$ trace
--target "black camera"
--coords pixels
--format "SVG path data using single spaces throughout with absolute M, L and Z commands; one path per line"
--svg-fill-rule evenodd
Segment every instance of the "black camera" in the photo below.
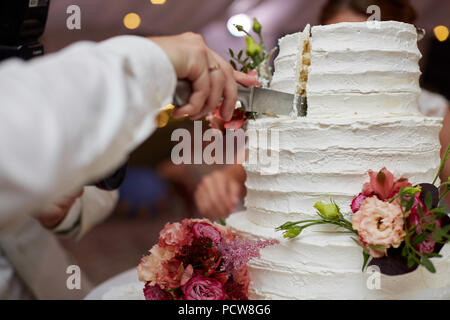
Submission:
M 44 46 L 38 41 L 44 32 L 50 5 L 50 0 L 0 0 L 0 61 L 10 58 L 15 57 L 27 60 L 44 54 Z M 88 184 L 104 190 L 114 190 L 119 188 L 125 178 L 127 167 L 127 163 L 117 170 L 109 177 L 91 184 Z
M 50 4 L 50 0 L 0 0 L 0 61 L 12 57 L 18 57 L 27 60 L 37 56 L 43 55 L 44 51 L 43 46 L 38 40 L 44 32 Z

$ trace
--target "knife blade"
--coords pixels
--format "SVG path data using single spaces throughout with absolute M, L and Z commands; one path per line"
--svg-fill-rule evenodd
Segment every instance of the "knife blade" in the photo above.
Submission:
M 245 87 L 239 84 L 238 85 L 238 99 L 246 112 L 255 112 L 261 114 L 284 115 L 293 115 L 293 112 L 295 116 L 306 116 L 306 98 L 301 96 L 296 96 L 292 94 L 286 93 L 264 88 L 256 87 Z M 192 87 L 190 82 L 186 80 L 179 80 L 177 84 L 176 91 L 173 100 L 173 104 L 176 108 L 187 104 L 192 93 Z M 296 105 L 301 106 L 294 109 L 293 105 L 297 101 Z M 298 109 L 297 113 L 293 110 Z

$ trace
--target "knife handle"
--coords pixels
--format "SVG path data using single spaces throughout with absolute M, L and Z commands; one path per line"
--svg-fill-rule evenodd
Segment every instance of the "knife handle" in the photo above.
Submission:
M 173 99 L 173 105 L 177 108 L 186 105 L 189 101 L 190 97 L 192 94 L 192 85 L 190 81 L 186 80 L 178 80 L 175 92 Z
M 173 105 L 177 108 L 185 105 L 188 103 L 193 91 L 191 82 L 187 80 L 178 80 L 174 97 L 173 98 Z M 246 87 L 241 85 L 242 84 L 237 84 L 238 88 L 238 99 L 241 103 L 245 110 L 248 110 L 249 105 L 250 107 L 251 88 Z

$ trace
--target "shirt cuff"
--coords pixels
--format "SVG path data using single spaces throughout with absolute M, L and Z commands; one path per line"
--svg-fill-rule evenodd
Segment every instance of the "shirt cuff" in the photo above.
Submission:
M 82 204 L 80 199 L 78 198 L 72 206 L 64 219 L 51 231 L 55 233 L 56 234 L 66 234 L 73 231 L 75 229 L 80 226 L 80 220 L 82 208 Z

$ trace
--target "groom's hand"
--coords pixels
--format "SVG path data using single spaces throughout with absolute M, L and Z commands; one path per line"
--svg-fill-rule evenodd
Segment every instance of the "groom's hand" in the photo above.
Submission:
M 174 111 L 174 117 L 178 118 L 187 115 L 194 120 L 202 117 L 215 110 L 219 104 L 222 104 L 222 112 L 221 116 L 228 121 L 231 119 L 237 100 L 237 81 L 247 86 L 257 85 L 257 79 L 253 76 L 234 71 L 231 65 L 215 52 L 207 46 L 202 36 L 192 33 L 185 33 L 177 36 L 161 37 L 153 37 L 149 38 L 163 49 L 173 64 L 176 74 L 179 79 L 187 79 L 191 81 L 193 85 L 193 93 L 188 104 Z
M 57 203 L 56 203 L 50 208 L 44 212 L 40 213 L 37 217 L 37 219 L 41 224 L 44 227 L 48 229 L 52 229 L 56 227 L 66 216 L 77 199 L 83 195 L 84 189 L 81 189 L 78 193 L 68 197 L 66 197 Z

